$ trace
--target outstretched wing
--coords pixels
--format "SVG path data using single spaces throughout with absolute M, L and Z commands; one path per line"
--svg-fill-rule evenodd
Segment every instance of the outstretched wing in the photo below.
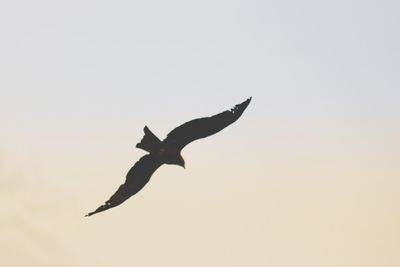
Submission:
M 237 105 L 231 109 L 210 117 L 195 119 L 191 121 L 187 122 L 171 131 L 163 142 L 171 143 L 177 148 L 181 149 L 191 142 L 198 139 L 204 138 L 208 136 L 212 135 L 220 131 L 237 120 L 242 114 L 249 104 L 251 100 L 251 97 L 245 101 Z
M 129 171 L 127 174 L 125 183 L 121 185 L 115 193 L 101 206 L 94 211 L 85 216 L 90 216 L 96 213 L 101 212 L 119 205 L 132 196 L 141 190 L 147 183 L 152 175 L 162 164 L 158 158 L 151 154 L 147 154 L 140 159 Z

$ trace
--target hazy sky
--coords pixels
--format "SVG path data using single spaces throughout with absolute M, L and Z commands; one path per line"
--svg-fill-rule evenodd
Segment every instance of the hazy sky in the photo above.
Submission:
M 82 266 L 87 267 L 138 266 L 167 266 L 344 267 L 395 267 L 400 266 L 400 81 L 400 1 L 343 1 L 71 1 L 6 1 L 0 4 L 0 222 L 0 265 L 10 267 Z M 253 101 L 239 121 L 213 137 L 191 144 L 182 153 L 186 161 L 186 170 L 175 166 L 162 166 L 141 192 L 120 206 L 89 218 L 82 217 L 103 203 L 124 180 L 126 173 L 143 152 L 133 147 L 141 138 L 144 124 L 162 139 L 173 128 L 190 119 L 216 114 L 242 101 L 253 95 Z

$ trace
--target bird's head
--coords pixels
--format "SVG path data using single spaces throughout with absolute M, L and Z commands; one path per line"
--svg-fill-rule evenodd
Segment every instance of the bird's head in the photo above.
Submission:
M 185 168 L 185 161 L 181 155 L 179 154 L 176 160 L 177 160 L 176 163 L 178 165 L 184 168 Z

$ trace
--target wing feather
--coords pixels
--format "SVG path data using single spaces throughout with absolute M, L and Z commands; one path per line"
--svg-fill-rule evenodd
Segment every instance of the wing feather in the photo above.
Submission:
M 145 186 L 150 179 L 152 175 L 162 164 L 160 160 L 155 156 L 151 154 L 147 154 L 134 164 L 127 174 L 126 178 L 125 183 L 121 185 L 115 193 L 103 205 L 99 207 L 94 211 L 87 214 L 86 216 L 90 216 L 96 213 L 101 212 L 119 205 L 138 192 Z
M 234 122 L 240 117 L 251 101 L 251 97 L 245 101 L 237 105 L 231 109 L 210 117 L 201 118 L 190 121 L 185 123 L 171 131 L 167 136 L 164 142 L 170 143 L 181 149 L 191 142 L 199 139 L 207 137 L 216 133 L 220 131 Z

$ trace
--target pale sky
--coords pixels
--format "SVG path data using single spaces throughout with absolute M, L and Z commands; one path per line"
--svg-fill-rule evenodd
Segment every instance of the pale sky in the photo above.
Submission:
M 322 267 L 400 267 L 400 90 L 400 1 L 363 1 L 93 1 L 76 1 L 8 1 L 0 4 L 0 221 L 0 265 L 10 267 L 76 266 L 80 267 L 149 266 L 182 267 L 187 266 Z M 134 147 L 143 135 L 142 129 L 146 125 L 161 138 L 175 127 L 191 119 L 213 115 L 231 107 L 251 96 L 253 100 L 243 116 L 233 125 L 218 134 L 187 146 L 182 153 L 186 161 L 186 170 L 176 166 L 162 166 L 143 190 L 120 206 L 89 218 L 82 217 L 106 201 L 123 181 L 128 170 L 144 153 Z

